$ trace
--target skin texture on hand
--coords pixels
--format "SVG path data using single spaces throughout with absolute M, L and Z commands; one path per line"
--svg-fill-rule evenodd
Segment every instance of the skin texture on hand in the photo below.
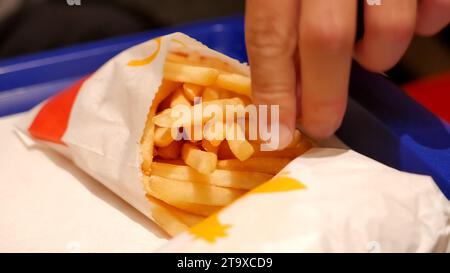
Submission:
M 414 34 L 433 35 L 447 25 L 450 20 L 450 0 L 381 0 L 381 5 L 370 5 L 366 0 L 364 6 L 364 36 L 356 42 L 357 8 L 357 0 L 246 0 L 246 20 L 245 27 L 247 48 L 251 70 L 253 99 L 257 104 L 280 105 L 280 148 L 287 146 L 291 140 L 298 116 L 301 125 L 306 132 L 316 138 L 325 138 L 333 134 L 341 124 L 347 103 L 348 89 L 352 57 L 367 69 L 376 72 L 386 71 L 397 63 L 406 50 Z

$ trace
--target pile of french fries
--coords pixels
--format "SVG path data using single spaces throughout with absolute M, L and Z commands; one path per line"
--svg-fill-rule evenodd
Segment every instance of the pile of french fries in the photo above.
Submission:
M 192 137 L 194 129 L 190 130 L 188 139 L 175 140 L 171 133 L 174 127 L 186 129 L 192 127 L 192 119 L 176 123 L 171 114 L 179 104 L 193 109 L 197 105 L 195 99 L 201 97 L 203 105 L 211 104 L 220 107 L 231 104 L 247 105 L 251 103 L 251 82 L 250 78 L 232 69 L 231 65 L 216 58 L 202 56 L 198 53 L 171 52 L 167 55 L 164 71 L 163 81 L 155 97 L 147 118 L 147 122 L 141 142 L 141 149 L 143 161 L 142 168 L 147 196 L 154 206 L 152 217 L 169 235 L 173 236 L 186 230 L 223 207 L 229 204 L 253 188 L 269 180 L 294 158 L 302 154 L 312 146 L 311 142 L 297 130 L 292 141 L 288 148 L 278 151 L 261 151 L 260 147 L 261 143 L 256 140 L 238 139 L 227 136 L 226 130 L 209 130 L 202 126 L 200 138 Z M 235 132 L 245 134 L 244 130 L 236 123 L 231 123 Z M 206 115 L 199 123 L 203 126 L 211 118 Z M 217 120 L 216 126 L 228 126 L 221 120 Z

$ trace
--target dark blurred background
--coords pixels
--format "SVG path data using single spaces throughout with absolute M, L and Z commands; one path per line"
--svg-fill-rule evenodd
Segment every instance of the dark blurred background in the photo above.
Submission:
M 66 46 L 71 44 L 78 43 L 138 32 L 161 27 L 170 26 L 222 16 L 244 14 L 244 0 L 107 0 L 0 0 L 0 59 Z M 401 84 L 412 80 L 441 72 L 450 70 L 450 30 L 448 26 L 444 31 L 432 38 L 415 38 L 410 48 L 400 63 L 393 69 L 387 73 L 396 83 Z M 69 6 L 68 2 L 75 2 L 81 1 L 81 6 Z

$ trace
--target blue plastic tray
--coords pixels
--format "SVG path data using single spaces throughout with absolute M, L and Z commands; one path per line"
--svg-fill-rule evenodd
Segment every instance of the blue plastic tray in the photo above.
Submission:
M 398 169 L 432 176 L 446 196 L 450 199 L 450 126 L 429 112 L 409 97 L 387 79 L 380 75 L 367 72 L 356 64 L 354 64 L 351 78 L 349 107 L 342 127 L 337 134 L 349 146 L 359 152 Z M 38 103 L 59 91 L 81 77 L 94 71 L 107 60 L 126 48 L 154 37 L 177 31 L 183 32 L 201 41 L 210 47 L 242 61 L 247 61 L 245 49 L 242 17 L 230 17 L 217 20 L 164 29 L 123 37 L 94 42 L 12 59 L 0 62 L 0 116 L 26 111 Z

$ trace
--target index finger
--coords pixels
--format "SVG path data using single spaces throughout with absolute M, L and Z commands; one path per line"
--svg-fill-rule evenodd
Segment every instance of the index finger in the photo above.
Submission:
M 295 93 L 296 83 L 296 78 L 294 62 L 294 54 L 297 48 L 297 23 L 298 1 L 294 0 L 275 1 L 271 0 L 247 0 L 246 5 L 246 17 L 245 28 L 247 49 L 251 68 L 252 84 L 252 94 L 253 100 L 256 104 L 275 105 L 279 105 L 280 113 L 280 131 L 279 148 L 283 148 L 290 143 L 295 128 L 296 106 L 296 97 Z

